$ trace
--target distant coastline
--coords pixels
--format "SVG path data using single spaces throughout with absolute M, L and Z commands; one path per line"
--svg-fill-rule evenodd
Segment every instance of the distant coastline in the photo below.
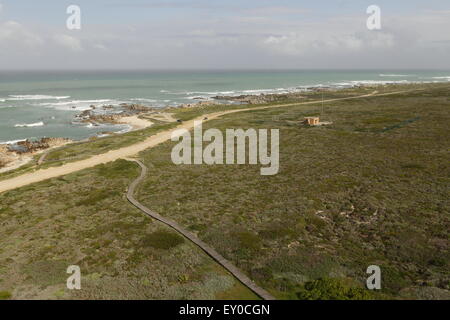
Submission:
M 253 89 L 231 90 L 223 84 L 220 90 L 173 90 L 159 89 L 159 97 L 149 97 L 121 99 L 111 98 L 100 98 L 89 95 L 85 97 L 73 97 L 75 91 L 65 94 L 68 89 L 58 88 L 57 92 L 45 92 L 33 94 L 1 94 L 4 90 L 0 81 L 0 111 L 4 124 L 0 119 L 0 137 L 10 133 L 15 133 L 0 140 L 0 167 L 16 168 L 18 164 L 30 162 L 38 150 L 30 150 L 16 155 L 14 148 L 21 145 L 31 146 L 36 142 L 42 147 L 39 141 L 48 137 L 54 139 L 64 139 L 65 143 L 72 141 L 87 141 L 95 137 L 99 138 L 115 134 L 121 134 L 145 128 L 152 125 L 152 121 L 141 117 L 147 113 L 162 114 L 162 120 L 177 121 L 169 116 L 174 108 L 192 108 L 217 104 L 263 104 L 278 100 L 282 97 L 288 99 L 301 99 L 301 94 L 324 91 L 338 91 L 344 89 L 427 83 L 443 83 L 450 82 L 450 75 L 440 72 L 425 75 L 415 71 L 410 73 L 404 72 L 374 72 L 373 77 L 382 78 L 377 80 L 353 80 L 327 81 L 325 76 L 334 77 L 357 76 L 353 74 L 309 74 L 304 77 L 316 78 L 310 81 L 318 84 L 308 85 L 287 86 L 271 89 Z M 134 96 L 136 88 L 124 89 L 123 79 L 119 81 L 118 90 L 131 90 Z M 77 86 L 84 87 L 85 81 L 66 80 L 68 85 L 74 86 L 73 81 L 77 81 Z M 232 72 L 225 75 L 214 75 L 217 79 L 225 81 Z M 106 86 L 111 80 L 105 79 L 98 82 Z M 209 86 L 202 81 L 196 88 Z M 164 100 L 166 105 L 157 104 Z M 167 95 L 173 99 L 163 99 Z M 257 82 L 251 73 L 250 78 Z M 58 86 L 49 81 L 53 87 Z M 368 77 L 365 73 L 362 77 Z M 180 98 L 174 100 L 174 96 Z
M 63 136 L 50 138 L 44 137 L 32 139 L 22 139 L 0 144 L 0 173 L 15 169 L 32 161 L 36 155 L 54 148 L 75 142 L 88 141 L 94 138 L 100 138 L 112 135 L 123 134 L 131 131 L 144 129 L 153 125 L 154 121 L 173 122 L 178 120 L 172 116 L 173 109 L 184 108 L 196 108 L 214 105 L 233 104 L 237 103 L 242 105 L 263 104 L 274 102 L 284 99 L 302 102 L 304 98 L 301 94 L 319 92 L 337 92 L 345 89 L 358 88 L 384 88 L 391 85 L 405 85 L 404 83 L 392 82 L 387 81 L 382 83 L 375 82 L 356 83 L 346 87 L 320 86 L 310 86 L 297 91 L 272 93 L 254 93 L 238 95 L 218 95 L 207 99 L 199 97 L 194 102 L 173 106 L 168 106 L 161 108 L 157 108 L 148 105 L 123 103 L 119 105 L 90 105 L 88 109 L 74 115 L 73 121 L 92 128 L 106 126 L 121 126 L 122 130 L 103 131 L 87 138 L 75 140 Z M 44 126 L 43 121 L 38 123 L 22 124 L 15 125 L 19 128 L 31 128 Z
M 94 136 L 102 136 L 104 132 L 127 132 L 131 128 L 125 124 L 103 122 L 97 125 L 74 121 L 74 117 L 84 111 L 105 106 L 118 106 L 123 103 L 144 105 L 157 109 L 187 105 L 194 105 L 198 102 L 207 102 L 222 97 L 232 97 L 300 93 L 322 88 L 343 89 L 361 85 L 371 85 L 446 82 L 450 81 L 450 71 L 390 70 L 329 70 L 241 71 L 101 71 L 97 72 L 63 71 L 8 72 L 7 76 L 0 78 L 0 143 L 8 143 L 28 139 L 39 139 L 43 137 L 59 137 L 64 136 L 73 140 L 81 140 Z M 232 103 L 246 103 L 233 99 Z M 231 103 L 226 99 L 221 103 Z M 106 114 L 114 110 L 105 110 Z

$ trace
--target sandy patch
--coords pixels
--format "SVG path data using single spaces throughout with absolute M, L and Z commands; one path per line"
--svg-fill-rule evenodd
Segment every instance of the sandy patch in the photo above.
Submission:
M 50 147 L 46 149 L 36 151 L 23 154 L 19 154 L 12 152 L 7 152 L 7 145 L 0 145 L 0 160 L 6 161 L 6 165 L 0 169 L 0 173 L 8 172 L 9 171 L 20 168 L 22 166 L 27 164 L 33 160 L 34 156 L 42 154 L 43 156 L 55 148 L 63 146 L 71 143 L 74 141 L 63 139 L 55 138 L 51 143 Z
M 33 157 L 29 155 L 25 155 L 27 156 L 17 156 L 17 158 L 8 163 L 7 163 L 5 167 L 0 168 L 0 173 L 2 173 L 19 168 L 20 167 L 27 164 L 28 163 L 33 159 Z
M 165 122 L 175 122 L 178 120 L 174 118 L 172 113 L 160 112 L 154 112 L 145 115 L 146 117 L 152 119 Z
M 149 127 L 153 125 L 153 122 L 152 122 L 148 120 L 139 118 L 139 116 L 129 116 L 127 117 L 123 117 L 116 123 L 123 124 L 127 124 L 132 126 L 133 128 L 133 130 L 138 130 L 143 129 Z

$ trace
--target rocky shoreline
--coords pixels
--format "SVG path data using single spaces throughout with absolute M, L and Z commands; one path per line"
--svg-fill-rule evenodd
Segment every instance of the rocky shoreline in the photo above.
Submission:
M 239 103 L 244 104 L 261 104 L 274 102 L 285 99 L 302 99 L 306 98 L 299 93 L 287 93 L 283 94 L 270 94 L 250 95 L 228 96 L 216 96 L 212 98 L 219 101 L 230 101 Z
M 79 114 L 75 116 L 75 122 L 88 123 L 95 125 L 107 123 L 110 124 L 119 124 L 121 119 L 125 117 L 137 116 L 143 113 L 147 113 L 155 110 L 155 108 L 142 105 L 138 104 L 128 104 L 124 103 L 119 105 L 119 107 L 108 105 L 102 106 L 98 108 L 92 105 L 90 110 L 86 110 Z
M 64 145 L 72 142 L 72 140 L 64 138 L 43 138 L 34 141 L 29 139 L 22 141 L 20 141 L 14 144 L 0 144 L 0 173 L 14 169 L 22 165 L 27 163 L 32 160 L 35 155 L 40 153 L 46 150 Z
M 171 118 L 171 114 L 166 112 L 176 109 L 183 108 L 188 108 L 205 107 L 213 105 L 234 104 L 247 104 L 251 105 L 256 104 L 272 103 L 282 100 L 299 100 L 306 99 L 305 92 L 325 92 L 343 90 L 325 86 L 319 86 L 288 93 L 258 94 L 253 94 L 233 96 L 216 96 L 209 98 L 198 97 L 193 99 L 198 102 L 183 104 L 175 107 L 171 106 L 167 106 L 164 108 L 157 108 L 140 104 L 127 103 L 123 103 L 119 105 L 107 105 L 99 106 L 91 105 L 90 109 L 86 110 L 75 116 L 74 123 L 87 123 L 97 127 L 103 124 L 128 124 L 135 130 L 141 129 L 151 125 L 150 121 L 146 124 L 142 122 L 147 121 L 139 117 L 145 114 L 154 114 L 155 121 L 160 116 L 168 121 L 178 121 L 175 119 Z M 11 144 L 6 144 L 0 145 L 0 172 L 4 172 L 7 167 L 16 168 L 10 163 L 20 163 L 23 158 L 28 157 L 30 161 L 35 154 L 54 147 L 63 145 L 71 142 L 71 140 L 63 138 L 43 138 L 36 141 L 27 140 Z M 370 85 L 359 85 L 352 88 L 365 87 L 373 87 Z M 99 135 L 108 135 L 114 132 L 100 132 Z
M 177 121 L 164 114 L 161 109 L 156 108 L 139 104 L 130 104 L 124 103 L 117 106 L 111 105 L 96 106 L 91 105 L 89 109 L 82 112 L 74 117 L 73 124 L 79 123 L 90 124 L 94 126 L 99 126 L 102 124 L 124 124 L 128 125 L 134 130 L 142 129 L 153 124 L 151 121 L 144 119 L 138 117 L 145 114 L 155 114 L 155 118 L 162 115 L 165 115 L 164 119 L 169 119 L 166 121 Z M 15 169 L 31 161 L 35 155 L 56 147 L 62 146 L 74 141 L 66 138 L 49 138 L 45 137 L 37 140 L 28 139 L 8 144 L 0 144 L 0 173 Z M 115 132 L 100 132 L 99 136 L 111 135 Z

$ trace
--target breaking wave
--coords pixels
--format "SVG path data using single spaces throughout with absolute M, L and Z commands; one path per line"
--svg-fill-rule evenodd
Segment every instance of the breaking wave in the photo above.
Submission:
M 16 143 L 25 141 L 28 139 L 18 139 L 20 140 L 16 140 L 6 141 L 0 142 L 0 145 L 5 144 L 9 145 L 16 144 Z
M 41 121 L 41 122 L 32 123 L 28 124 L 16 124 L 14 127 L 18 128 L 23 127 L 37 127 L 44 126 L 44 122 Z
M 379 74 L 380 77 L 409 77 L 414 76 L 416 75 L 412 75 L 396 74 Z
M 9 95 L 7 100 L 14 101 L 33 100 L 61 100 L 70 98 L 70 96 L 60 96 L 42 95 Z

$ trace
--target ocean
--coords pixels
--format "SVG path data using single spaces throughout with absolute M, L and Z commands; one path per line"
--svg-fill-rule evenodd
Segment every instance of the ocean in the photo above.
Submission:
M 230 95 L 291 92 L 304 90 L 309 87 L 324 86 L 343 88 L 359 84 L 429 82 L 439 82 L 450 81 L 450 71 L 313 71 L 302 71 L 129 71 L 49 72 L 24 72 L 0 71 L 0 143 L 9 143 L 26 139 L 38 139 L 44 137 L 62 137 L 79 140 L 93 136 L 105 131 L 125 132 L 130 128 L 125 125 L 102 125 L 98 127 L 81 123 L 74 122 L 74 117 L 91 106 L 116 105 L 123 103 L 138 103 L 154 107 L 175 106 L 185 103 L 193 103 L 198 98 L 210 98 L 216 95 Z

